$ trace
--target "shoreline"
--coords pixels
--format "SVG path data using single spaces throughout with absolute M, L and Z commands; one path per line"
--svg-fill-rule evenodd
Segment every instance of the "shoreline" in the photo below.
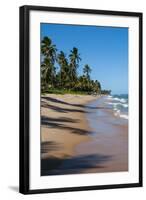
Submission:
M 111 172 L 128 171 L 128 120 L 126 120 L 114 115 L 114 111 L 110 109 L 106 106 L 105 101 L 106 101 L 104 97 L 103 97 L 99 99 L 98 100 L 88 104 L 90 106 L 98 106 L 97 111 L 87 114 L 88 121 L 92 130 L 93 130 L 93 134 L 90 135 L 91 139 L 83 144 L 80 144 L 76 149 L 76 153 L 80 155 L 84 154 L 88 155 L 97 155 L 98 152 L 99 157 L 104 160 L 100 166 L 100 162 L 96 161 L 95 160 L 94 165 L 98 167 L 96 169 L 96 167 L 89 169 L 85 170 L 85 173 Z M 102 166 L 103 164 L 103 167 L 99 167 Z
M 112 165 L 116 163 L 111 158 L 110 153 L 114 154 L 114 149 L 104 148 L 101 145 L 105 146 L 108 141 L 106 141 L 107 133 L 99 122 L 93 127 L 89 121 L 88 114 L 93 122 L 91 115 L 98 110 L 99 113 L 102 107 L 97 104 L 102 99 L 100 96 L 82 95 L 73 95 L 69 94 L 63 95 L 48 94 L 46 95 L 42 95 L 41 104 L 41 117 L 42 121 L 41 132 L 41 164 L 42 170 L 41 175 L 50 175 L 86 173 L 118 171 L 124 171 L 128 169 L 125 167 L 121 169 L 121 163 L 115 166 Z M 115 142 L 120 141 L 122 136 L 121 137 L 119 133 Z M 103 130 L 104 134 L 99 136 L 100 129 Z M 113 126 L 118 126 L 116 130 L 120 130 L 118 124 Z M 98 131 L 95 135 L 95 128 L 95 126 Z M 129 139 L 125 137 L 125 141 Z M 97 116 L 94 116 L 95 121 Z M 121 129 L 122 131 L 123 126 L 122 124 Z M 104 119 L 106 124 L 105 116 Z M 95 105 L 92 103 L 95 102 Z M 112 135 L 110 139 L 112 139 Z M 124 165 L 128 166 L 127 164 Z

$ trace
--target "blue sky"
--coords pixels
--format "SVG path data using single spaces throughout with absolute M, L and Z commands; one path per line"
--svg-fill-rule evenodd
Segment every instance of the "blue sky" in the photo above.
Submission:
M 102 89 L 111 89 L 113 94 L 119 94 L 128 93 L 128 28 L 111 27 L 89 26 L 72 25 L 52 24 L 41 24 L 41 40 L 45 36 L 50 37 L 53 43 L 57 46 L 58 52 L 61 50 L 65 52 L 66 55 L 69 55 L 70 51 L 73 47 L 77 47 L 79 51 L 81 59 L 80 66 L 78 70 L 78 74 L 80 75 L 85 64 L 89 64 L 92 70 L 91 75 L 91 79 L 97 80 L 101 81 Z

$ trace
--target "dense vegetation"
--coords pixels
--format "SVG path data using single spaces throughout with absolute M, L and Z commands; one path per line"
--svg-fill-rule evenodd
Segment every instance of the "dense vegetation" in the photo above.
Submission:
M 81 59 L 80 55 L 77 48 L 75 47 L 71 50 L 69 56 L 67 57 L 65 53 L 62 51 L 58 52 L 56 46 L 52 42 L 50 38 L 46 37 L 45 36 L 41 42 L 41 90 L 42 92 L 55 93 L 60 93 L 65 94 L 63 93 L 95 94 L 109 94 L 111 91 L 101 89 L 101 85 L 99 81 L 97 80 L 92 80 L 90 76 L 91 72 L 91 68 L 87 63 L 83 68 L 83 75 L 78 76 L 77 70 L 79 66 Z M 59 70 L 56 70 L 56 66 L 59 66 Z

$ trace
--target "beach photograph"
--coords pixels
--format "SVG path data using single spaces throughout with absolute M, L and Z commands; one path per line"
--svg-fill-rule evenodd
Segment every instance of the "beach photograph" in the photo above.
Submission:
M 96 173 L 109 173 L 124 172 L 128 171 L 128 79 L 128 28 L 120 27 L 82 25 L 61 24 L 40 23 L 40 45 L 41 99 L 40 118 L 41 122 L 40 145 L 41 143 L 40 156 L 41 164 L 40 176 L 79 174 Z

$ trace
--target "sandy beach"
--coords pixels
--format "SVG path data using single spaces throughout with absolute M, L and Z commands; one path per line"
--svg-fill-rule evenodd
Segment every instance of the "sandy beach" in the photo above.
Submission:
M 68 94 L 64 95 L 49 94 L 45 95 L 42 95 L 41 100 L 41 175 L 50 175 L 67 174 L 80 173 L 101 172 L 105 172 L 128 171 L 128 123 L 117 123 L 118 119 L 104 104 L 104 97 L 85 95 L 74 95 Z

